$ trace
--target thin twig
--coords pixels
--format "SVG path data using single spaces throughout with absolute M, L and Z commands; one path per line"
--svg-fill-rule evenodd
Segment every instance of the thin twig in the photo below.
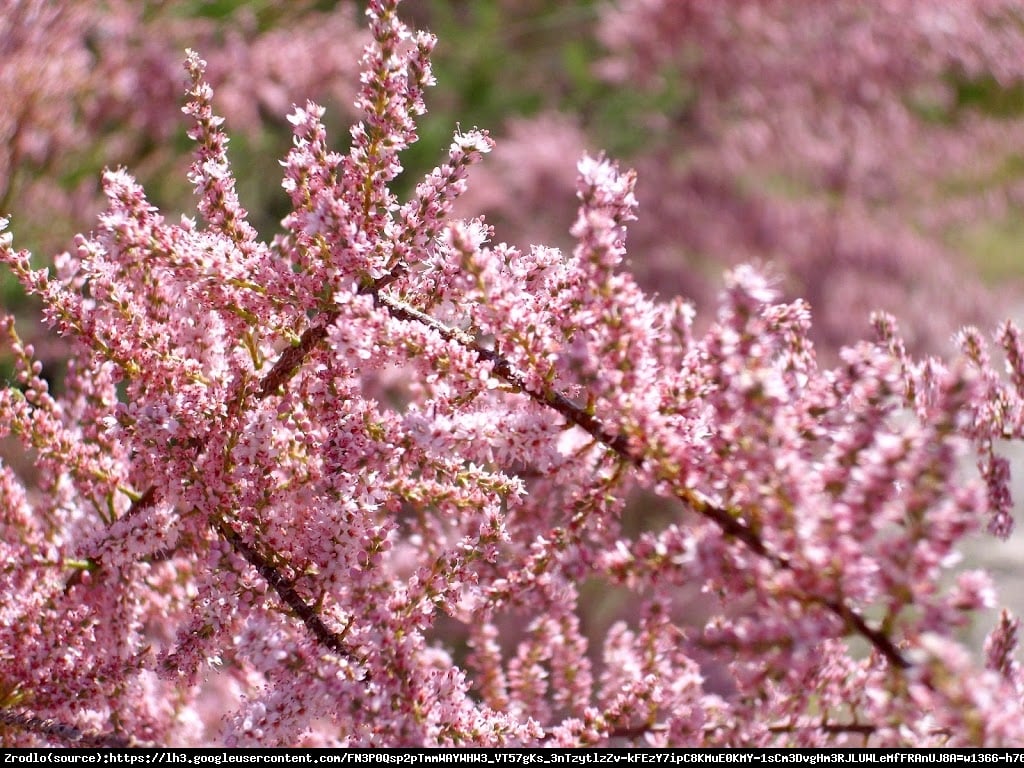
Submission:
M 426 324 L 447 340 L 456 342 L 473 351 L 482 359 L 492 363 L 494 373 L 536 402 L 553 409 L 634 466 L 642 467 L 646 460 L 642 452 L 635 452 L 624 435 L 612 432 L 600 418 L 581 407 L 558 390 L 534 391 L 527 386 L 525 377 L 514 368 L 510 361 L 493 350 L 483 347 L 469 334 L 448 326 L 429 315 L 389 296 L 381 295 L 377 300 L 396 318 Z M 694 489 L 676 490 L 677 497 L 699 515 L 715 523 L 723 533 L 744 543 L 749 549 L 781 570 L 792 570 L 792 565 L 787 558 L 769 551 L 760 537 L 733 511 L 715 504 L 705 495 Z M 823 606 L 843 621 L 844 625 L 863 637 L 896 668 L 907 669 L 912 666 L 884 633 L 870 627 L 864 617 L 845 602 L 810 596 L 814 601 Z
M 339 314 L 335 311 L 327 313 L 322 323 L 306 329 L 297 344 L 285 348 L 271 370 L 261 381 L 256 393 L 257 398 L 262 400 L 271 394 L 275 393 L 298 371 L 309 352 L 319 344 L 326 336 L 328 328 Z
M 81 730 L 74 726 L 51 719 L 40 718 L 5 708 L 0 708 L 0 724 L 16 728 L 59 741 L 70 746 L 90 748 L 107 748 L 152 747 L 157 745 L 137 742 L 132 738 L 128 738 L 112 733 L 100 733 Z
M 260 553 L 246 542 L 228 524 L 221 522 L 217 527 L 218 532 L 230 543 L 233 549 L 247 560 L 310 631 L 319 642 L 345 658 L 358 661 L 358 657 L 344 641 L 342 634 L 337 634 L 327 627 L 314 608 L 305 602 L 299 594 L 293 582 L 286 577 Z M 366 672 L 367 680 L 370 674 Z

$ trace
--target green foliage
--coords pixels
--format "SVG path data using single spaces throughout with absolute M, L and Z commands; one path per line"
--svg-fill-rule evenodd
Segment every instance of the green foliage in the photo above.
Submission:
M 955 112 L 974 110 L 991 117 L 1002 118 L 1015 118 L 1024 115 L 1024 83 L 1015 83 L 1003 84 L 991 75 L 976 78 L 956 77 L 951 79 L 955 97 Z

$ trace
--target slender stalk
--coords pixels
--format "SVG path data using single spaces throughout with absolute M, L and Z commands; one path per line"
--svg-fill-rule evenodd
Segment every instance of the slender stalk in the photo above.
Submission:
M 529 388 L 523 375 L 516 371 L 508 359 L 478 344 L 473 337 L 389 296 L 380 295 L 377 300 L 396 318 L 424 323 L 435 330 L 446 340 L 454 341 L 473 351 L 482 359 L 492 363 L 495 374 L 533 400 L 554 410 L 634 466 L 641 467 L 647 462 L 643 451 L 632 448 L 625 437 L 610 430 L 603 421 L 557 390 L 534 391 Z M 792 570 L 791 562 L 783 556 L 769 551 L 759 536 L 731 510 L 715 504 L 706 496 L 693 488 L 676 491 L 677 498 L 698 514 L 716 524 L 726 535 L 742 542 L 753 552 L 782 570 Z M 846 627 L 865 639 L 894 666 L 900 669 L 908 669 L 912 666 L 885 634 L 870 627 L 865 618 L 854 608 L 844 602 L 811 595 L 811 599 L 841 619 Z
M 74 726 L 51 719 L 40 718 L 5 708 L 0 708 L 0 724 L 25 731 L 57 741 L 69 746 L 88 748 L 110 748 L 153 747 L 157 745 L 136 742 L 133 738 L 128 738 L 112 733 L 100 733 L 81 730 Z

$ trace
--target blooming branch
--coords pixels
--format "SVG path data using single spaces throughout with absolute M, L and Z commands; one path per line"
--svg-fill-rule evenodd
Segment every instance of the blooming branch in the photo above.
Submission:
M 642 742 L 658 745 L 1014 744 L 1024 742 L 1014 619 L 1004 614 L 977 662 L 955 635 L 994 595 L 983 572 L 952 572 L 962 540 L 985 522 L 1001 533 L 1009 528 L 1006 472 L 991 447 L 995 437 L 1021 432 L 1019 335 L 1008 325 L 998 335 L 1011 363 L 1009 384 L 991 370 L 978 332 L 964 331 L 965 360 L 915 362 L 888 317 L 878 316 L 879 339 L 842 350 L 834 368 L 817 362 L 805 302 L 780 303 L 771 284 L 749 266 L 729 272 L 714 322 L 698 334 L 691 306 L 646 295 L 623 268 L 636 178 L 601 156 L 581 159 L 572 252 L 497 244 L 484 221 L 452 218 L 471 168 L 494 144 L 484 131 L 456 131 L 446 157 L 402 204 L 392 189 L 402 150 L 415 141 L 434 39 L 402 24 L 395 0 L 372 0 L 357 125 L 347 154 L 330 150 L 321 106 L 295 108 L 283 185 L 293 205 L 276 237 L 264 243 L 242 209 L 202 59 L 187 55 L 198 220 L 169 224 L 124 170 L 105 174 L 108 210 L 51 275 L 2 234 L 0 258 L 44 305 L 45 318 L 75 346 L 65 394 L 52 396 L 34 355 L 5 316 L 0 326 L 14 357 L 15 384 L 0 392 L 0 438 L 12 434 L 34 456 L 38 477 L 24 478 L 0 465 L 0 589 L 16 598 L 0 607 L 0 731 L 6 743 L 574 746 Z M 965 476 L 963 459 L 974 456 L 979 473 Z

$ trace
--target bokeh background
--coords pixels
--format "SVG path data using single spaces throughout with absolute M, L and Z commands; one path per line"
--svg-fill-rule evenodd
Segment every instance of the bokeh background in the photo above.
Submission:
M 439 35 L 434 64 L 438 86 L 429 94 L 419 142 L 407 153 L 398 191 L 401 196 L 438 160 L 457 126 L 488 128 L 498 147 L 474 173 L 459 215 L 486 215 L 500 242 L 573 246 L 568 234 L 575 208 L 575 164 L 582 152 L 604 152 L 639 172 L 640 217 L 630 232 L 630 267 L 648 290 L 691 298 L 706 323 L 726 267 L 751 261 L 771 274 L 786 298 L 805 297 L 813 307 L 818 355 L 828 364 L 842 345 L 870 335 L 869 311 L 882 308 L 895 315 L 913 353 L 951 353 L 953 333 L 966 323 L 990 332 L 1002 317 L 1024 315 L 1024 1 L 805 0 L 408 0 L 402 8 L 408 22 Z M 309 99 L 324 105 L 336 148 L 346 147 L 364 37 L 361 3 L 257 0 L 91 1 L 0 0 L 0 215 L 10 216 L 16 246 L 30 249 L 40 266 L 73 243 L 103 208 L 98 179 L 103 167 L 129 168 L 169 219 L 195 211 L 186 174 L 191 150 L 182 113 L 185 47 L 207 58 L 218 111 L 226 117 L 239 193 L 261 235 L 271 239 L 287 207 L 278 164 L 291 143 L 287 112 Z M 65 347 L 39 321 L 39 308 L 5 271 L 0 271 L 0 306 L 17 316 L 20 334 L 34 345 L 53 387 L 59 391 Z M 1003 599 L 1024 613 L 1024 537 L 1005 543 L 978 539 L 969 557 L 993 568 L 1003 587 Z M 627 512 L 639 530 L 657 526 L 660 502 L 638 497 Z M 0 446 L 4 459 L 30 478 L 32 460 L 11 442 Z M 617 613 L 614 596 L 602 595 L 591 619 L 601 625 Z M 11 380 L 10 358 L 0 349 L 0 377 Z

